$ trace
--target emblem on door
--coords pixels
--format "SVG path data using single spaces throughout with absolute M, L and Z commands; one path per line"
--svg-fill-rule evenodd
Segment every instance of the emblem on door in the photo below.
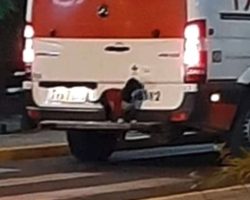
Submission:
M 98 9 L 97 13 L 99 17 L 100 16 L 101 18 L 105 18 L 109 16 L 109 9 L 107 5 L 101 5 Z

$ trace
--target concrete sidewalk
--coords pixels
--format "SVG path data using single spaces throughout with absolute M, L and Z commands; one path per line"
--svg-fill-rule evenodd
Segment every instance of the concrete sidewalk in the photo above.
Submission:
M 49 131 L 36 131 L 24 133 L 8 134 L 0 135 L 0 150 L 1 148 L 18 147 L 22 147 L 29 146 L 40 145 L 53 144 L 66 143 L 66 136 L 65 132 L 59 131 L 53 131 L 47 130 Z
M 65 132 L 55 131 L 40 131 L 34 132 L 27 133 L 21 133 L 4 135 L 0 135 L 0 162 L 27 159 L 32 159 L 50 157 L 55 157 L 60 156 L 69 155 L 69 150 L 66 141 L 66 136 Z

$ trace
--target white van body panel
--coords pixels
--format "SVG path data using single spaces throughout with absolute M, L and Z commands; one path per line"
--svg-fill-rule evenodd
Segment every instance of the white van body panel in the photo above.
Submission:
M 121 40 L 124 45 L 130 48 L 130 51 L 124 53 L 105 52 L 104 48 L 110 45 L 120 44 L 118 40 L 82 40 L 37 38 L 34 43 L 36 58 L 32 68 L 33 80 L 33 96 L 36 104 L 42 107 L 60 107 L 84 108 L 94 106 L 100 106 L 87 103 L 79 104 L 75 104 L 63 102 L 59 103 L 53 103 L 48 100 L 49 94 L 49 88 L 43 88 L 39 86 L 38 82 L 97 82 L 98 84 L 95 95 L 94 100 L 97 100 L 105 90 L 113 88 L 118 89 L 124 88 L 126 83 L 129 79 L 134 78 L 143 83 L 146 90 L 152 92 L 161 91 L 161 96 L 159 101 L 145 101 L 140 109 L 147 110 L 169 110 L 177 109 L 182 103 L 186 92 L 197 92 L 197 86 L 193 84 L 180 84 L 183 71 L 179 69 L 182 65 L 182 56 L 181 52 L 183 47 L 183 40 L 174 39 L 164 40 Z M 137 70 L 132 69 L 136 66 Z
M 230 19 L 223 19 L 222 15 L 231 15 L 238 14 L 239 16 L 242 14 L 250 14 L 250 10 L 244 10 L 249 0 L 238 0 L 238 9 L 236 9 L 235 0 L 188 0 L 188 8 L 189 20 L 206 19 L 208 31 L 213 28 L 214 34 L 212 35 L 208 35 L 207 41 L 208 59 L 208 80 L 237 80 L 245 71 L 249 67 L 250 63 L 250 18 L 250 16 L 248 20 L 239 19 L 228 20 Z M 213 61 L 213 52 L 217 52 L 221 52 L 222 59 L 221 62 L 217 62 Z
M 124 83 L 131 77 L 137 76 L 143 83 L 171 83 L 173 84 L 182 82 L 183 72 L 182 64 L 183 40 L 179 39 L 165 39 L 131 40 L 119 39 L 114 40 L 82 39 L 61 39 L 37 38 L 34 42 L 36 57 L 32 70 L 36 73 L 40 73 L 42 81 L 73 81 L 80 82 L 84 80 L 85 82 L 98 81 L 99 83 L 106 82 L 113 83 L 120 82 Z M 105 51 L 108 46 L 129 47 L 129 51 L 119 52 Z M 138 69 L 136 70 L 132 69 L 135 65 Z
M 249 85 L 250 83 L 250 66 L 249 66 L 242 75 L 238 78 L 237 82 L 240 84 Z
M 183 103 L 186 93 L 192 93 L 197 92 L 197 84 L 184 84 L 184 71 L 183 62 L 184 38 L 144 39 L 88 39 L 80 38 L 76 39 L 64 38 L 58 38 L 34 37 L 35 62 L 32 65 L 32 93 L 34 101 L 39 107 L 60 107 L 75 108 L 98 107 L 101 105 L 89 103 L 82 103 L 52 102 L 48 100 L 49 96 L 50 90 L 57 87 L 49 88 L 41 87 L 39 83 L 44 82 L 96 82 L 98 85 L 95 91 L 95 100 L 99 98 L 104 91 L 112 88 L 121 89 L 125 86 L 127 81 L 134 78 L 144 85 L 145 90 L 151 93 L 160 92 L 160 97 L 158 101 L 147 100 L 143 102 L 140 109 L 145 110 L 174 110 L 179 108 Z M 105 51 L 106 46 L 120 46 L 128 47 L 129 51 L 119 53 Z M 32 13 L 32 5 L 37 2 L 29 0 L 28 4 L 27 21 L 31 23 Z M 63 6 L 65 10 L 72 5 L 67 6 Z
M 39 107 L 87 108 L 98 107 L 101 105 L 89 103 L 68 103 L 64 102 L 58 103 L 48 101 L 49 92 L 50 88 L 41 87 L 38 82 L 97 82 L 98 86 L 95 92 L 95 99 L 98 99 L 104 91 L 111 88 L 122 89 L 130 78 L 134 78 L 141 82 L 147 91 L 152 92 L 161 92 L 161 97 L 159 101 L 144 101 L 141 108 L 143 110 L 165 110 L 169 111 L 177 109 L 182 105 L 186 94 L 198 92 L 198 86 L 195 84 L 184 84 L 184 77 L 183 56 L 184 46 L 184 38 L 146 39 L 86 39 L 44 38 L 39 37 L 34 39 L 34 46 L 36 57 L 35 61 L 32 66 L 32 76 L 34 84 L 32 90 L 34 100 Z M 213 34 L 208 34 L 206 42 L 206 49 L 208 53 L 208 61 L 207 76 L 208 80 L 227 80 L 238 79 L 248 69 L 250 62 L 250 20 L 226 20 L 221 18 L 221 14 L 226 13 L 250 13 L 242 9 L 247 0 L 239 0 L 239 9 L 235 10 L 234 0 L 187 0 L 187 21 L 206 19 L 208 32 L 213 30 Z M 106 52 L 105 49 L 108 45 L 129 47 L 129 51 L 119 53 L 115 52 Z M 218 51 L 222 58 L 219 62 L 214 60 L 214 54 Z M 28 11 L 27 17 L 27 21 L 30 21 L 32 13 Z M 28 4 L 30 9 L 33 1 L 30 0 Z

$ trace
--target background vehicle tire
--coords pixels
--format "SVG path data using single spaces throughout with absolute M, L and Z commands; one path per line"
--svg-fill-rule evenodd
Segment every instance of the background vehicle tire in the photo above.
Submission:
M 116 141 L 116 136 L 113 134 L 106 133 L 95 131 L 88 131 L 88 133 L 83 132 L 79 131 L 73 131 L 73 130 L 67 132 L 67 138 L 70 150 L 73 155 L 79 160 L 84 162 L 87 161 L 103 161 L 107 160 L 114 150 L 117 140 Z
M 37 124 L 39 123 L 29 117 L 27 113 L 27 110 L 25 110 L 25 111 L 21 113 L 21 130 L 24 131 L 32 131 L 37 130 L 38 125 Z
M 228 141 L 229 141 L 230 154 L 235 157 L 238 157 L 244 155 L 244 151 L 250 151 L 250 102 L 249 102 L 245 101 L 240 107 L 237 114 L 233 125 L 230 134 L 229 132 L 229 137 Z M 250 101 L 250 98 L 246 98 L 249 100 Z

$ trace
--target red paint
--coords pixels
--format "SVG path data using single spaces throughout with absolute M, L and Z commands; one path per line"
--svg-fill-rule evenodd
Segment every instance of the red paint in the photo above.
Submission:
M 186 21 L 186 14 L 187 10 L 186 5 L 186 0 L 86 0 L 82 3 L 67 7 L 65 7 L 53 4 L 51 0 L 34 0 L 33 19 L 33 23 L 37 37 L 47 37 L 54 34 L 55 37 L 76 38 L 153 38 L 153 31 L 157 36 L 157 30 L 161 31 L 160 32 L 159 38 L 174 38 L 183 37 L 184 28 Z M 109 10 L 109 16 L 105 18 L 101 18 L 97 13 L 98 9 L 101 5 L 107 5 Z
M 112 115 L 113 118 L 116 119 L 120 117 L 122 117 L 123 112 L 122 107 L 122 95 L 121 90 L 115 89 L 111 89 L 107 91 L 106 90 L 105 97 L 106 98 L 109 105 L 111 109 Z
M 233 121 L 237 110 L 237 106 L 236 105 L 220 103 L 216 103 L 218 104 L 212 104 L 209 106 L 208 121 L 209 126 L 213 128 L 224 130 L 229 130 Z

